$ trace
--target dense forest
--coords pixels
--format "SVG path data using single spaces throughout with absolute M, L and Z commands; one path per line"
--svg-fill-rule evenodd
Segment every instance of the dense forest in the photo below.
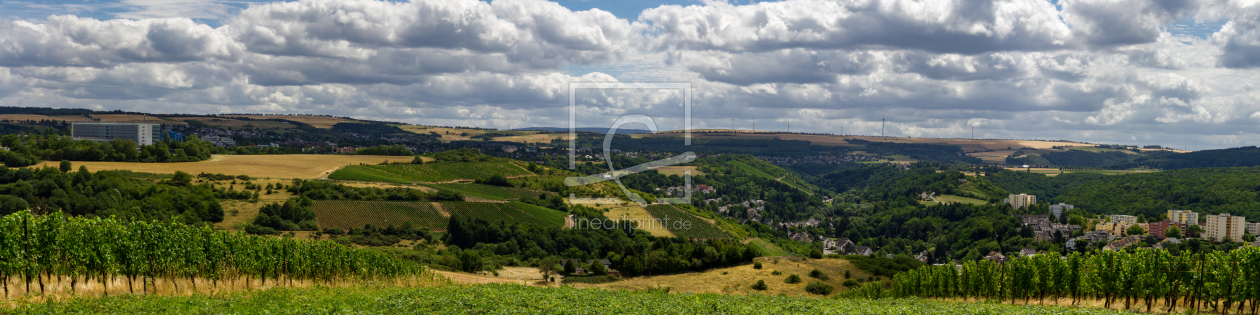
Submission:
M 173 221 L 189 224 L 199 224 L 223 221 L 224 211 L 218 199 L 249 199 L 255 197 L 253 193 L 225 189 L 206 182 L 194 185 L 192 176 L 183 172 L 172 175 L 145 175 L 123 171 L 100 171 L 93 173 L 82 167 L 76 172 L 70 172 L 70 163 L 62 163 L 62 168 L 0 168 L 0 216 L 29 208 L 38 213 L 62 212 L 77 216 L 100 217 L 115 216 L 122 219 Z M 156 182 L 141 177 L 153 176 L 157 178 Z
M 1148 168 L 1169 170 L 1176 169 L 1222 167 L 1260 166 L 1260 148 L 1253 146 L 1215 150 L 1207 150 L 1182 153 L 1156 152 L 1144 157 L 1109 166 L 1113 169 L 1128 169 L 1141 167 Z
M 0 151 L 5 165 L 11 167 L 29 166 L 44 161 L 56 161 L 60 160 L 81 161 L 150 162 L 181 162 L 206 160 L 218 149 L 211 143 L 200 140 L 195 136 L 190 136 L 183 142 L 172 141 L 167 137 L 152 145 L 138 146 L 134 141 L 117 139 L 110 142 L 101 142 L 86 140 L 74 141 L 71 137 L 53 133 L 41 134 L 8 134 L 0 137 L 0 146 L 8 147 L 8 151 Z

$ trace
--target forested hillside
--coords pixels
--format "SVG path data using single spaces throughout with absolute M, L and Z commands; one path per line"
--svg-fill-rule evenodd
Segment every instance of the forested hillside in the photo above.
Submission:
M 1149 218 L 1156 218 L 1170 209 L 1185 209 L 1198 211 L 1205 214 L 1228 213 L 1254 218 L 1260 218 L 1260 172 L 1260 167 L 1239 167 L 1235 168 L 1214 168 L 1188 169 L 1104 177 L 1082 183 L 1055 197 L 1052 201 L 1069 203 L 1091 211 L 1119 214 L 1142 214 Z
M 1216 150 L 1207 150 L 1184 153 L 1156 153 L 1127 162 L 1110 166 L 1111 169 L 1127 169 L 1139 167 L 1169 170 L 1173 169 L 1227 167 L 1260 166 L 1260 148 L 1253 146 Z

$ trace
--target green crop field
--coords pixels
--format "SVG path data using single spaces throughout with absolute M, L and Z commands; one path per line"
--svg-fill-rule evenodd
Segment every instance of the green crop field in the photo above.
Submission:
M 337 170 L 328 176 L 331 179 L 344 180 L 367 181 L 379 182 L 400 183 L 405 184 L 413 182 L 404 177 L 364 165 L 349 165 Z
M 384 227 L 390 225 L 401 226 L 403 222 L 410 222 L 415 228 L 425 228 L 433 230 L 446 230 L 448 219 L 443 216 L 428 202 L 373 201 L 321 200 L 314 203 L 313 209 L 316 213 L 317 222 L 321 228 L 340 228 L 344 229 L 361 228 L 366 224 L 371 224 L 378 227 Z
M 808 193 L 810 190 L 805 189 L 806 185 L 794 176 L 790 175 L 784 176 L 781 180 L 777 177 L 748 164 L 738 161 L 730 161 L 727 163 L 756 176 L 766 178 L 772 180 L 777 180 L 794 188 Z
M 515 199 L 525 197 L 538 197 L 546 192 L 532 189 L 512 187 L 506 187 L 478 184 L 426 184 L 426 186 L 442 190 L 448 190 L 462 194 L 479 198 L 500 200 Z
M 554 220 L 554 215 L 549 215 L 545 217 L 539 217 L 505 203 L 454 202 L 441 202 L 442 207 L 453 216 L 458 215 L 476 219 L 480 219 L 492 222 L 498 221 L 503 222 L 519 222 L 531 225 L 540 226 L 549 226 L 558 227 L 563 225 L 563 215 L 560 220 Z
M 162 296 L 121 295 L 102 298 L 77 298 L 68 300 L 23 304 L 6 311 L 24 314 L 209 314 L 214 313 L 237 314 L 507 314 L 893 314 L 1117 314 L 1114 310 L 1053 306 L 1014 305 L 993 303 L 975 303 L 910 299 L 847 299 L 760 295 L 682 294 L 667 294 L 639 291 L 580 289 L 570 287 L 544 288 L 515 285 L 491 284 L 464 286 L 434 286 L 414 288 L 387 286 L 324 287 L 310 288 L 276 288 L 216 295 Z
M 359 178 L 378 177 L 386 181 L 399 179 L 423 182 L 441 182 L 457 180 L 471 180 L 488 178 L 493 175 L 515 176 L 533 174 L 508 161 L 491 161 L 489 162 L 446 162 L 415 164 L 365 165 L 353 168 L 347 167 L 334 173 L 330 178 L 336 179 L 365 180 Z M 363 168 L 371 169 L 377 172 L 363 170 Z
M 562 226 L 564 223 L 564 219 L 567 213 L 556 210 L 541 207 L 517 201 L 511 201 L 509 205 L 527 213 L 549 224 Z
M 704 239 L 730 238 L 729 234 L 723 231 L 717 226 L 699 217 L 670 205 L 649 205 L 646 209 L 654 218 L 659 219 L 666 228 L 678 237 Z M 680 226 L 678 222 L 691 222 L 688 229 L 684 225 Z

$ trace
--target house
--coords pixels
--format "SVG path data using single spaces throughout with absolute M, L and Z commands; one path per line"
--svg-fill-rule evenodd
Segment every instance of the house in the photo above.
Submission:
M 1142 240 L 1142 236 L 1138 236 L 1134 235 L 1119 239 L 1103 247 L 1103 251 L 1117 251 L 1122 249 L 1126 247 L 1132 246 L 1136 244 Z
M 869 247 L 865 246 L 854 246 L 854 250 L 853 254 L 858 255 L 865 256 L 869 256 L 874 253 L 873 252 Z
M 1153 245 L 1153 247 L 1161 249 L 1164 249 L 1167 245 L 1168 244 L 1179 244 L 1182 242 L 1176 238 L 1167 238 Z
M 984 257 L 985 260 L 989 260 L 999 264 L 1008 261 L 1007 257 L 1000 253 L 995 251 L 993 251 Z
M 1037 254 L 1037 250 L 1032 248 L 1023 248 L 1019 253 L 1021 257 L 1029 257 L 1034 256 Z

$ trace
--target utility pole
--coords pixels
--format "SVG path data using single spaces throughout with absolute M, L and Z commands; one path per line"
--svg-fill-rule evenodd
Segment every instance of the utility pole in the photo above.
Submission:
M 755 134 L 755 126 L 756 118 L 753 118 L 752 129 L 752 130 Z
M 881 120 L 881 137 L 885 137 L 885 128 L 884 128 L 886 121 L 886 119 L 882 117 Z
M 972 140 L 974 140 L 974 126 L 972 126 L 971 129 L 972 129 L 971 136 Z

